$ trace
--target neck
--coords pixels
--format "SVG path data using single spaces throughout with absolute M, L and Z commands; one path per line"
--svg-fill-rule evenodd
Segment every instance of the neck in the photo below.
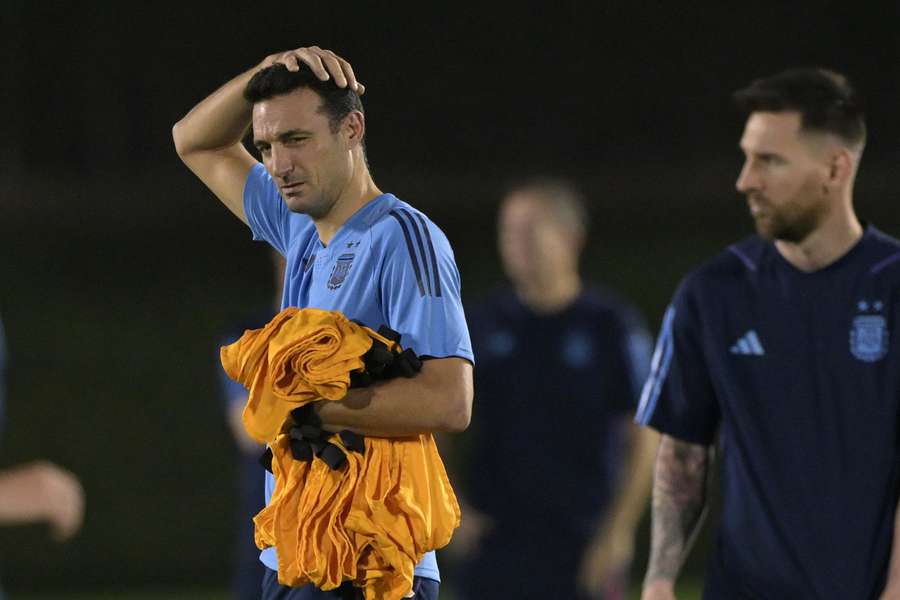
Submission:
M 362 164 L 357 167 L 347 184 L 340 192 L 337 199 L 328 214 L 321 218 L 314 221 L 322 244 L 327 246 L 338 230 L 353 214 L 382 193 L 375 184 L 363 160 Z
M 838 209 L 827 215 L 822 223 L 802 241 L 794 243 L 776 239 L 775 245 L 779 253 L 790 263 L 798 269 L 805 272 L 812 272 L 826 267 L 841 258 L 856 244 L 863 234 L 863 229 L 852 207 L 852 203 L 848 198 Z
M 539 277 L 527 282 L 519 282 L 515 284 L 515 291 L 520 300 L 535 313 L 548 314 L 560 312 L 570 305 L 577 297 L 581 291 L 582 283 L 577 272 L 569 272 L 564 274 L 553 274 L 552 277 L 544 278 Z

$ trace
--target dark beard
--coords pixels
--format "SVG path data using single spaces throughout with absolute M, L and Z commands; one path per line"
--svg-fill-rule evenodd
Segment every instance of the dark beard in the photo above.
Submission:
M 783 215 L 773 215 L 768 222 L 756 221 L 756 228 L 759 235 L 770 241 L 780 240 L 791 243 L 798 243 L 803 241 L 817 228 L 820 221 L 819 211 L 810 210 L 802 214 L 791 217 L 787 217 Z
M 770 212 L 768 220 L 755 220 L 756 229 L 760 236 L 770 241 L 780 240 L 790 243 L 799 243 L 806 239 L 811 233 L 815 231 L 823 220 L 828 210 L 828 206 L 824 202 L 795 211 Z

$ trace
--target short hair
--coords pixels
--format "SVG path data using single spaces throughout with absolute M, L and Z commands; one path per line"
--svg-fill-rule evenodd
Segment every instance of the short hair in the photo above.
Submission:
M 589 229 L 590 221 L 584 196 L 577 186 L 571 181 L 560 177 L 544 176 L 539 176 L 515 182 L 508 186 L 504 199 L 508 199 L 515 194 L 527 194 L 532 196 L 547 209 L 552 218 L 562 225 L 576 232 L 586 238 Z
M 332 79 L 321 81 L 306 64 L 302 63 L 297 71 L 289 71 L 285 65 L 277 63 L 256 72 L 244 88 L 243 96 L 248 102 L 255 104 L 276 96 L 287 94 L 299 88 L 307 88 L 317 93 L 322 99 L 321 111 L 327 115 L 332 133 L 336 133 L 345 117 L 353 111 L 364 112 L 362 103 L 358 94 L 349 87 L 341 88 Z
M 852 146 L 864 146 L 866 138 L 866 129 L 864 111 L 858 94 L 845 75 L 823 68 L 792 68 L 769 77 L 755 80 L 749 86 L 734 93 L 733 98 L 739 109 L 746 114 L 759 111 L 768 112 L 797 111 L 801 116 L 801 130 L 833 134 Z

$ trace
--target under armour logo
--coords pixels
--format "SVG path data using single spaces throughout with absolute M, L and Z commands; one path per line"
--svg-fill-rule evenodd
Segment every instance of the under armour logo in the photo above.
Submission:
M 765 352 L 757 334 L 754 330 L 750 330 L 736 341 L 736 342 L 730 349 L 730 353 L 738 355 L 743 355 L 764 356 Z

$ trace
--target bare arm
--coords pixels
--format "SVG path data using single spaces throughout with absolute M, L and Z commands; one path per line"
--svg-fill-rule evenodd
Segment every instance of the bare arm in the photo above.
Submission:
M 393 379 L 364 388 L 352 389 L 344 400 L 336 402 L 318 402 L 317 411 L 326 429 L 334 431 L 349 429 L 365 435 L 395 437 L 443 431 L 459 432 L 465 429 L 469 424 L 473 396 L 472 365 L 464 359 L 452 357 L 424 361 L 422 369 L 415 377 Z
M 660 436 L 653 430 L 635 425 L 630 418 L 623 425 L 627 430 L 627 446 L 625 459 L 620 469 L 616 490 L 609 508 L 583 558 L 579 580 L 580 587 L 591 594 L 600 595 L 610 578 L 622 571 L 627 571 L 633 556 L 635 532 L 648 503 L 653 479 L 653 467 Z
M 895 514 L 894 523 L 892 549 L 888 569 L 887 578 L 887 582 L 879 600 L 895 600 L 900 599 L 900 505 L 899 503 Z
M 642 598 L 674 598 L 674 583 L 699 529 L 705 514 L 706 499 L 705 495 L 710 459 L 710 451 L 708 447 L 678 440 L 666 435 L 662 435 L 656 461 L 653 490 L 651 549 Z
M 173 138 L 178 155 L 188 167 L 238 218 L 247 223 L 243 205 L 243 190 L 248 172 L 257 163 L 240 142 L 251 124 L 252 105 L 243 98 L 243 90 L 256 71 L 277 63 L 284 64 L 289 70 L 298 71 L 300 62 L 307 64 L 320 79 L 325 80 L 332 76 L 339 87 L 350 85 L 360 93 L 365 89 L 356 81 L 349 63 L 329 51 L 314 46 L 271 55 L 254 67 L 231 80 L 197 105 L 173 127 Z
M 39 461 L 0 472 L 0 524 L 20 524 L 46 521 L 50 524 L 55 538 L 62 541 L 74 535 L 81 527 L 84 508 L 84 494 L 80 483 L 74 475 L 49 462 Z

